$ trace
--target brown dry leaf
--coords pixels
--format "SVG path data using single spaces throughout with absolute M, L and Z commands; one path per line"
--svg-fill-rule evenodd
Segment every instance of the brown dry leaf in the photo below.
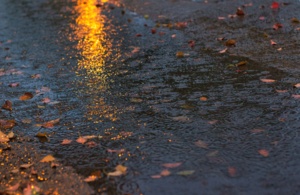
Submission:
M 152 175 L 151 177 L 155 179 L 161 178 L 161 175 Z
M 242 66 L 246 64 L 247 62 L 248 61 L 243 61 L 235 65 L 238 66 Z
M 254 129 L 250 130 L 252 133 L 259 133 L 265 131 L 265 129 Z
M 96 176 L 92 176 L 94 175 L 90 176 L 83 180 L 86 182 L 91 182 L 96 180 L 97 179 L 99 178 Z
M 7 135 L 7 136 L 9 139 L 14 138 L 14 133 L 13 132 L 9 132 Z
M 15 87 L 19 86 L 19 83 L 12 83 L 8 85 L 11 87 Z
M 271 83 L 275 82 L 277 80 L 267 79 L 260 79 L 262 82 Z
M 236 173 L 236 170 L 232 167 L 228 167 L 228 172 L 232 178 L 233 177 L 234 177 Z
M 270 41 L 272 45 L 276 45 L 277 43 L 272 40 L 270 40 Z
M 116 172 L 112 172 L 108 173 L 108 176 L 121 176 L 122 174 L 122 172 L 120 171 L 114 171 Z
M 214 124 L 218 122 L 217 120 L 215 120 L 207 122 L 207 124 Z
M 263 156 L 266 157 L 270 154 L 269 153 L 266 149 L 260 149 L 262 150 L 258 150 L 258 153 Z
M 127 168 L 127 167 L 120 165 L 118 165 L 115 169 L 118 171 L 121 171 L 125 176 Z
M 47 122 L 47 123 L 42 124 L 41 126 L 45 128 L 53 128 L 54 127 L 52 123 Z
M 8 142 L 9 141 L 9 137 L 8 139 L 7 135 L 0 131 L 0 142 Z
M 7 110 L 12 111 L 12 105 L 11 101 L 7 100 L 3 106 L 2 107 L 2 108 Z
M 42 133 L 40 132 L 35 136 L 38 137 L 46 137 L 47 139 L 47 132 Z
M 300 95 L 292 95 L 292 97 L 297 98 L 297 99 L 300 98 Z
M 79 137 L 76 141 L 76 142 L 84 144 L 84 143 L 88 140 L 82 137 Z
M 224 50 L 218 52 L 220 53 L 224 53 L 228 50 L 227 49 L 226 47 Z
M 161 166 L 167 168 L 174 168 L 179 166 L 183 163 L 164 163 L 166 164 L 162 164 Z
M 237 9 L 236 15 L 241 16 L 245 15 L 245 14 L 241 9 Z
M 236 44 L 235 40 L 231 39 L 230 39 L 226 41 L 225 44 L 227 46 L 235 46 Z
M 163 176 L 168 176 L 172 173 L 170 171 L 166 169 L 166 170 L 161 171 L 160 175 Z
M 199 147 L 207 149 L 208 148 L 208 144 L 202 141 L 199 140 L 194 143 L 194 144 Z
M 292 17 L 291 22 L 298 23 L 299 23 L 299 20 L 297 18 L 293 18 Z
M 206 156 L 216 156 L 214 155 L 218 154 L 218 150 L 211 152 L 206 154 Z
M 46 122 L 52 124 L 53 125 L 58 124 L 60 119 L 60 118 Z
M 205 101 L 208 99 L 205 97 L 201 97 L 200 100 Z
M 15 184 L 15 185 L 10 187 L 5 190 L 9 191 L 15 191 L 19 188 L 20 184 L 19 183 Z
M 69 144 L 73 141 L 72 140 L 66 139 L 64 139 L 61 144 L 63 144 L 61 145 Z
M 55 159 L 52 155 L 48 155 L 44 157 L 40 162 L 51 162 L 55 160 Z
M 292 87 L 296 87 L 296 88 L 300 87 L 300 83 L 297 84 Z
M 52 162 L 51 163 L 51 168 L 54 168 L 59 167 L 59 164 Z
M 179 51 L 178 53 L 177 51 L 176 57 L 178 58 L 182 58 L 184 55 L 185 54 L 181 51 Z
M 47 98 L 43 98 L 42 101 L 44 103 L 48 103 L 52 101 L 48 98 L 50 97 L 45 97 Z
M 29 92 L 24 92 L 26 93 L 19 98 L 21 100 L 26 100 L 31 99 L 35 96 L 33 94 Z
M 32 166 L 34 164 L 24 164 L 20 165 L 20 168 L 28 168 Z
M 15 120 L 4 120 L 0 119 L 0 129 L 5 129 L 14 127 L 15 123 Z
M 26 124 L 30 124 L 32 120 L 30 119 L 24 119 L 23 118 L 22 123 Z

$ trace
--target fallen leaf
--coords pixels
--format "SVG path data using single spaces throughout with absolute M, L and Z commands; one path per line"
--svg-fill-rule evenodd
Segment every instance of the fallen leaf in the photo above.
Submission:
M 297 88 L 300 87 L 300 83 L 297 83 L 297 84 L 292 87 L 295 87 Z
M 76 142 L 84 144 L 87 140 L 87 139 L 82 138 L 84 137 L 79 137 L 76 141 Z
M 11 139 L 14 138 L 14 133 L 13 132 L 9 132 L 7 135 L 7 138 Z
M 174 168 L 179 166 L 183 163 L 164 163 L 166 164 L 162 164 L 161 166 L 167 168 Z
M 187 121 L 188 119 L 188 117 L 184 116 L 180 116 L 176 117 L 172 117 L 173 120 L 180 121 Z
M 143 100 L 139 98 L 133 98 L 129 100 L 132 102 L 137 103 L 139 103 L 143 101 Z
M 47 123 L 42 124 L 41 126 L 45 128 L 53 128 L 54 127 L 52 123 L 47 122 Z
M 175 174 L 186 176 L 186 175 L 190 175 L 194 173 L 196 171 L 192 170 L 185 170 L 183 171 L 178 172 Z
M 138 34 L 140 33 L 136 34 L 137 37 L 141 37 L 142 35 L 143 34 Z
M 86 145 L 88 145 L 89 148 L 92 148 L 98 146 L 99 144 L 93 141 L 89 141 L 91 142 L 87 142 Z
M 125 176 L 127 168 L 127 167 L 121 165 L 117 165 L 116 169 L 115 167 L 116 170 L 122 172 Z
M 226 47 L 224 50 L 218 52 L 220 53 L 224 53 L 228 50 L 227 49 Z
M 41 91 L 48 92 L 52 91 L 51 90 L 50 88 L 43 86 L 42 88 L 41 86 Z
M 272 45 L 276 45 L 277 43 L 272 40 L 270 40 L 270 41 Z
M 258 150 L 258 153 L 263 156 L 266 157 L 270 154 L 269 153 L 266 149 L 260 149 L 262 150 Z
M 116 150 L 108 149 L 107 150 L 108 152 L 115 153 L 120 153 L 125 152 L 125 149 Z
M 38 79 L 42 77 L 41 74 L 37 74 L 33 77 Z
M 21 100 L 26 100 L 31 99 L 35 96 L 34 95 L 28 92 L 24 92 L 26 93 L 19 98 Z
M 49 155 L 45 156 L 40 162 L 50 162 L 55 160 L 55 158 L 53 156 Z
M 51 164 L 51 168 L 54 168 L 59 167 L 59 164 L 52 162 Z
M 46 122 L 52 124 L 54 125 L 59 123 L 60 119 L 60 118 Z
M 236 170 L 232 167 L 228 167 L 228 172 L 232 178 L 233 177 L 234 177 L 236 173 Z
M 9 137 L 8 139 L 7 135 L 0 131 L 0 142 L 8 142 L 9 141 Z
M 15 191 L 19 188 L 20 184 L 19 183 L 15 184 L 15 185 L 10 187 L 5 190 L 9 191 Z
M 242 66 L 246 64 L 247 62 L 248 61 L 243 61 L 235 65 L 238 66 Z
M 195 107 L 196 106 L 191 105 L 183 104 L 181 107 L 185 109 L 191 109 Z
M 241 16 L 245 15 L 245 14 L 241 9 L 237 9 L 236 15 Z
M 177 51 L 176 57 L 178 58 L 182 58 L 184 55 L 185 54 L 181 51 L 179 51 L 178 53 Z
M 19 169 L 15 169 L 10 171 L 12 173 L 18 173 L 19 171 Z
M 4 120 L 0 119 L 0 130 L 1 128 L 4 129 L 10 128 L 14 127 L 15 123 L 15 121 L 13 120 Z
M 167 33 L 163 32 L 159 32 L 158 35 L 161 35 L 159 36 L 164 35 Z
M 250 130 L 252 133 L 259 133 L 265 131 L 265 129 L 254 129 Z
M 40 133 L 37 133 L 36 137 L 46 137 L 47 139 L 47 132 L 43 133 L 39 132 Z
M 279 93 L 285 93 L 289 91 L 290 90 L 275 90 Z
M 299 20 L 297 18 L 293 18 L 292 17 L 291 22 L 298 23 L 299 23 Z
M 205 101 L 208 99 L 205 97 L 201 97 L 200 100 Z
M 273 25 L 273 30 L 276 30 L 283 27 L 284 26 L 280 23 L 277 23 Z
M 166 170 L 161 171 L 160 175 L 163 176 L 167 176 L 171 174 L 171 172 L 170 171 L 166 169 Z
M 11 87 L 15 87 L 19 86 L 19 83 L 12 83 L 8 85 Z
M 96 180 L 97 179 L 99 178 L 96 176 L 90 176 L 85 179 L 83 180 L 86 182 L 91 182 Z
M 236 44 L 235 40 L 231 39 L 230 39 L 226 41 L 225 44 L 227 46 L 235 46 Z
M 20 165 L 20 168 L 28 168 L 32 166 L 34 164 L 24 164 Z
M 219 20 L 227 19 L 225 17 L 218 17 Z
M 280 51 L 283 49 L 281 48 L 276 49 L 279 51 Z
M 34 195 L 38 193 L 35 193 L 40 191 L 40 188 L 36 186 L 28 184 L 27 183 L 27 187 L 23 189 L 23 195 Z
M 273 2 L 273 3 L 271 7 L 273 9 L 279 8 L 279 3 L 277 2 Z
M 61 144 L 63 144 L 61 145 L 69 144 L 73 141 L 72 140 L 66 139 L 64 139 Z
M 2 107 L 2 108 L 7 110 L 12 111 L 12 105 L 11 101 L 7 100 L 3 106 Z
M 121 176 L 123 173 L 120 171 L 116 171 L 108 173 L 108 176 Z
M 271 83 L 275 82 L 275 80 L 269 79 L 260 79 L 262 82 Z
M 176 36 L 176 34 L 174 34 L 170 37 L 175 38 Z
M 99 137 L 100 136 L 93 135 L 90 135 L 86 136 L 82 136 L 82 138 L 87 139 L 91 139 Z
M 60 103 L 60 101 L 53 101 L 48 103 L 50 105 L 52 105 Z
M 296 98 L 300 98 L 300 95 L 292 95 L 292 97 Z
M 218 122 L 217 120 L 215 120 L 207 122 L 207 124 L 214 124 Z
M 186 27 L 187 23 L 179 23 L 181 22 L 175 24 L 175 25 L 180 28 L 182 28 Z
M 152 175 L 151 177 L 155 179 L 161 178 L 161 175 Z
M 43 109 L 47 107 L 43 106 L 37 104 L 37 106 L 39 109 Z
M 48 103 L 52 101 L 47 97 L 45 98 L 43 98 L 42 101 L 44 103 Z
M 154 34 L 156 33 L 156 29 L 151 29 L 151 33 Z
M 218 154 L 218 150 L 211 152 L 206 154 L 206 156 L 216 156 L 214 155 Z
M 32 120 L 30 119 L 24 119 L 23 118 L 22 123 L 26 124 L 30 124 Z
M 259 17 L 260 20 L 264 20 L 266 18 L 264 17 Z
M 200 140 L 199 140 L 194 143 L 194 144 L 199 147 L 207 149 L 208 147 L 207 143 L 204 142 Z

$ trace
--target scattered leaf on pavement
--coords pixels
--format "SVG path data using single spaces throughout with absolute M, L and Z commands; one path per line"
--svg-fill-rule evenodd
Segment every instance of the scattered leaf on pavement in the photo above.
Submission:
M 7 110 L 12 111 L 12 105 L 11 101 L 7 100 L 3 106 L 2 107 L 2 108 Z
M 236 170 L 232 167 L 228 167 L 228 172 L 232 178 L 233 177 L 234 177 L 236 173 Z
M 178 172 L 175 174 L 186 176 L 186 175 L 190 175 L 194 173 L 196 171 L 192 170 L 185 170 L 183 171 Z
M 208 148 L 208 144 L 202 141 L 199 140 L 194 143 L 194 144 L 199 147 L 207 149 Z
M 94 175 L 90 176 L 83 180 L 86 182 L 91 182 L 96 180 L 97 179 L 99 178 L 96 176 L 92 176 Z
M 31 99 L 35 96 L 33 94 L 29 92 L 24 92 L 26 93 L 19 98 L 21 100 L 26 100 Z
M 55 160 L 55 159 L 52 155 L 48 155 L 44 157 L 40 162 L 50 162 Z
M 72 140 L 66 139 L 64 139 L 61 144 L 63 144 L 61 145 L 69 144 L 73 141 Z
M 262 82 L 271 83 L 275 82 L 275 80 L 269 79 L 260 79 Z
M 263 156 L 266 157 L 270 154 L 269 153 L 266 149 L 260 149 L 262 150 L 258 150 L 258 153 Z
M 20 168 L 28 168 L 32 166 L 34 164 L 24 164 L 20 165 Z
M 19 188 L 20 184 L 19 183 L 15 184 L 15 185 L 10 187 L 5 190 L 9 191 L 15 191 Z
M 12 83 L 8 85 L 11 87 L 15 87 L 19 86 L 19 83 Z
M 76 142 L 84 144 L 84 143 L 88 140 L 82 137 L 79 137 L 76 141 Z
M 183 163 L 164 163 L 166 164 L 162 164 L 161 166 L 167 168 L 174 168 L 179 166 Z
M 166 169 L 166 170 L 161 171 L 160 175 L 163 176 L 167 176 L 171 174 L 171 172 L 170 171 Z

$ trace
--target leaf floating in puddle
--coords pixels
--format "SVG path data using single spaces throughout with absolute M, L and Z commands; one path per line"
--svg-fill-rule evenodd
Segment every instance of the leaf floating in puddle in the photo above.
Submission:
M 262 82 L 271 83 L 275 82 L 275 80 L 269 79 L 260 79 Z
M 35 96 L 33 94 L 29 92 L 24 92 L 26 93 L 19 98 L 21 100 L 26 100 L 31 99 Z
M 270 154 L 269 153 L 266 149 L 260 149 L 262 150 L 258 150 L 258 153 L 263 156 L 266 157 Z
M 7 110 L 12 111 L 12 105 L 11 101 L 7 100 L 3 106 L 2 107 L 2 108 Z
M 193 170 L 185 170 L 183 171 L 177 172 L 176 174 L 184 176 L 193 174 L 195 171 Z
M 194 144 L 199 147 L 207 149 L 208 148 L 208 144 L 200 140 L 199 140 L 194 143 Z
M 162 164 L 161 166 L 167 168 L 174 168 L 179 166 L 183 163 L 164 163 L 166 164 Z
M 139 103 L 143 101 L 143 100 L 139 98 L 133 98 L 129 100 L 132 102 L 137 103 Z
M 61 145 L 69 144 L 73 141 L 72 140 L 66 139 L 64 139 L 61 144 L 63 144 Z
M 49 155 L 45 156 L 40 162 L 50 162 L 55 160 L 55 158 L 53 156 Z

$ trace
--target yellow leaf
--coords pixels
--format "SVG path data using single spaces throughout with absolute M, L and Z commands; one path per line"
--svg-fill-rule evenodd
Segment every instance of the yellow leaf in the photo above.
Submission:
M 55 160 L 55 158 L 53 156 L 49 155 L 45 156 L 40 162 L 50 162 Z

